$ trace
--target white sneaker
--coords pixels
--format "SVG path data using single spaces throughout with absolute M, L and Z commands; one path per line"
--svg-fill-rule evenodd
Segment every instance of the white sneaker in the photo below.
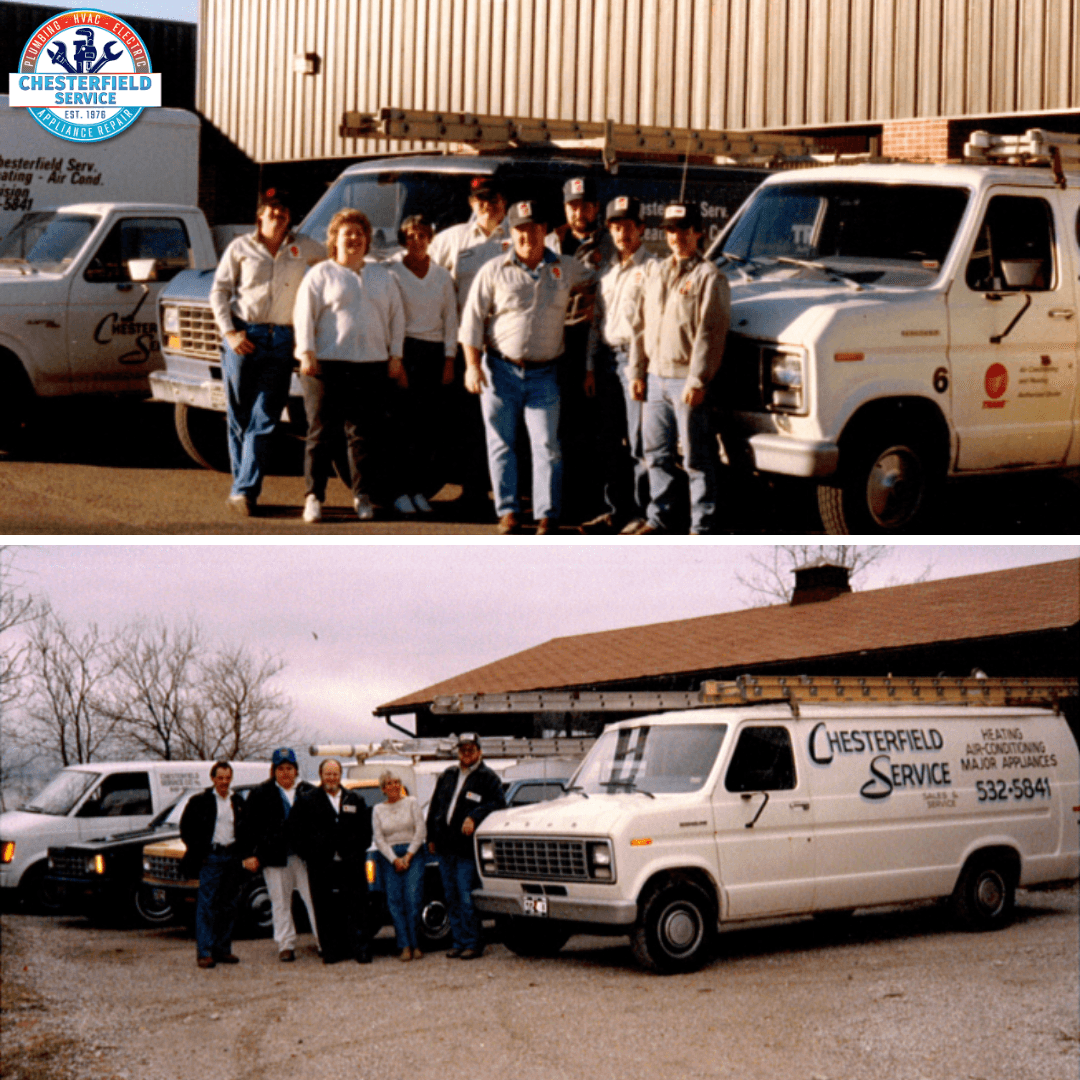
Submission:
M 375 515 L 374 509 L 368 495 L 363 494 L 354 498 L 354 506 L 358 519 L 362 521 L 369 521 L 373 519 Z
M 309 494 L 306 496 L 304 509 L 302 517 L 304 522 L 309 523 L 319 523 L 322 519 L 322 511 L 321 504 L 314 494 Z
M 421 494 L 416 494 L 412 496 L 412 502 L 417 511 L 426 514 L 432 512 L 432 507 L 426 498 Z
M 409 495 L 403 494 L 396 499 L 394 503 L 394 509 L 399 513 L 405 515 L 416 515 L 417 509 Z

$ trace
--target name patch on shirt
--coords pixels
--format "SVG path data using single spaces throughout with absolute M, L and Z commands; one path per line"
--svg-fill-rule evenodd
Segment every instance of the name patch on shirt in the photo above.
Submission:
M 341 813 L 356 813 L 357 809 L 355 805 L 347 804 L 343 804 L 341 808 Z
M 482 801 L 482 797 L 479 793 L 471 792 L 466 792 L 465 797 L 470 801 L 478 803 Z

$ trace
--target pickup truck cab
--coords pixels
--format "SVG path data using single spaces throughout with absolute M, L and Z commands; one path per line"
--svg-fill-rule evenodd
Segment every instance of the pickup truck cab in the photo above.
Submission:
M 157 323 L 157 299 L 166 282 L 185 269 L 213 268 L 217 262 L 211 232 L 201 211 L 191 206 L 151 203 L 100 203 L 78 203 L 29 213 L 0 242 L 0 378 L 6 390 L 0 402 L 0 447 L 11 447 L 31 419 L 36 403 L 44 399 L 87 394 L 149 394 L 149 373 L 163 366 Z
M 576 932 L 629 935 L 634 956 L 644 967 L 664 974 L 691 971 L 708 961 L 721 926 L 947 897 L 958 920 L 971 929 L 992 930 L 1009 921 L 1016 889 L 1076 880 L 1080 871 L 1077 824 L 1080 781 L 1077 745 L 1064 717 L 1046 708 L 933 704 L 820 704 L 707 707 L 637 717 L 608 726 L 560 799 L 493 813 L 476 830 L 476 851 L 482 885 L 473 895 L 479 911 L 502 918 L 504 944 L 522 955 L 553 954 Z
M 733 317 L 716 399 L 727 416 L 722 434 L 727 459 L 738 468 L 805 479 L 816 488 L 824 528 L 835 533 L 897 533 L 917 530 L 946 477 L 1069 468 L 1080 464 L 1077 370 L 1080 351 L 1080 173 L 1029 166 L 973 164 L 864 164 L 788 172 L 770 177 L 743 207 L 710 252 L 731 283 Z

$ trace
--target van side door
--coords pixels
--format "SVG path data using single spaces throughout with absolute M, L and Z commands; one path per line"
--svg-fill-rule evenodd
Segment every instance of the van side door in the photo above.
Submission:
M 1073 265 L 1071 224 L 1063 220 L 1064 202 L 1054 188 L 999 187 L 992 188 L 975 237 L 948 295 L 950 360 L 953 379 L 952 399 L 958 443 L 956 467 L 961 471 L 1064 464 L 1072 435 L 1078 337 L 1076 269 Z
M 813 810 L 808 781 L 797 766 L 790 727 L 784 724 L 748 724 L 740 728 L 725 772 L 713 795 L 720 879 L 726 901 L 725 918 L 737 919 L 810 911 L 814 900 L 814 875 Z

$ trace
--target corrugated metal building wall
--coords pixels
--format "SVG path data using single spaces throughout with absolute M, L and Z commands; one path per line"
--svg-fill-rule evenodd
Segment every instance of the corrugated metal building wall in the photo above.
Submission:
M 237 147 L 257 162 L 346 157 L 387 150 L 387 144 L 341 139 L 337 130 L 345 110 L 374 111 L 383 106 L 706 128 L 832 127 L 919 117 L 1055 112 L 1080 109 L 1080 0 L 302 0 L 202 0 L 198 107 Z M 294 72 L 294 63 L 309 53 L 317 57 L 315 74 Z

